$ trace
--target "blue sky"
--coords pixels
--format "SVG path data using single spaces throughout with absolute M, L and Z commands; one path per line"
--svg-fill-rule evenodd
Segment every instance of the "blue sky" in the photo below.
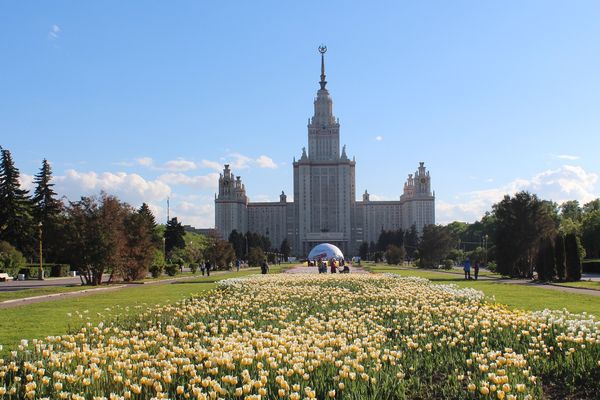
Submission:
M 594 1 L 560 2 L 549 1 L 295 2 L 118 2 L 26 2 L 8 1 L 0 3 L 0 145 L 11 150 L 26 186 L 45 156 L 53 165 L 58 191 L 72 199 L 104 189 L 138 206 L 143 200 L 151 203 L 160 220 L 164 220 L 167 195 L 171 198 L 172 214 L 199 228 L 214 225 L 213 198 L 220 165 L 228 161 L 243 179 L 251 200 L 276 200 L 282 189 L 292 198 L 292 157 L 299 157 L 308 137 L 306 127 L 319 79 L 318 44 L 327 44 L 327 78 L 336 116 L 341 120 L 341 141 L 357 162 L 357 196 L 367 188 L 374 198 L 397 199 L 405 179 L 423 160 L 431 171 L 436 196 L 437 222 L 476 220 L 506 193 L 526 189 L 558 202 L 573 198 L 584 202 L 599 196 L 600 92 L 600 3 Z

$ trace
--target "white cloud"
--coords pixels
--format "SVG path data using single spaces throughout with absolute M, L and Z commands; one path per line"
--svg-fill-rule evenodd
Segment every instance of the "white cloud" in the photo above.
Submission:
M 58 25 L 54 24 L 50 29 L 50 30 L 48 33 L 48 38 L 53 41 L 57 39 L 58 39 L 60 31 L 61 31 L 60 27 Z
M 162 175 L 158 177 L 158 180 L 166 184 L 171 185 L 184 185 L 191 186 L 204 189 L 213 189 L 218 187 L 219 173 L 211 173 L 204 175 L 191 176 L 181 173 L 168 173 Z
M 142 157 L 137 159 L 136 160 L 136 161 L 139 165 L 147 167 L 152 167 L 154 163 L 153 159 L 149 157 Z
M 211 198 L 206 198 L 201 202 L 194 202 L 182 201 L 174 204 L 171 210 L 171 217 L 177 217 L 179 221 L 185 225 L 189 225 L 200 228 L 214 227 L 215 223 L 214 214 L 214 202 Z
M 557 158 L 565 160 L 571 160 L 571 161 L 580 159 L 580 157 L 575 155 L 571 155 L 563 154 L 562 155 L 558 155 Z
M 223 164 L 219 162 L 206 160 L 202 160 L 202 164 L 203 166 L 217 171 L 221 171 L 223 168 Z
M 226 157 L 221 157 L 219 162 L 207 160 L 202 160 L 202 166 L 221 172 L 225 164 L 229 164 L 232 170 L 242 170 L 254 167 L 269 169 L 275 169 L 280 166 L 270 157 L 266 155 L 260 155 L 257 159 L 235 152 L 229 152 Z
M 596 188 L 599 176 L 595 173 L 585 171 L 581 166 L 563 165 L 562 167 L 541 172 L 528 179 L 522 179 L 518 178 L 501 187 L 464 193 L 458 195 L 455 202 L 439 200 L 436 203 L 436 220 L 440 223 L 447 223 L 455 220 L 464 221 L 474 221 L 480 219 L 486 211 L 490 211 L 493 204 L 499 201 L 507 194 L 512 195 L 519 191 L 526 190 L 537 195 L 541 198 L 561 203 L 568 200 L 578 200 L 582 203 L 586 203 L 598 197 L 598 192 Z
M 187 160 L 180 158 L 168 161 L 164 164 L 162 168 L 171 171 L 187 171 L 197 169 L 197 166 L 195 162 Z
M 375 137 L 376 142 L 377 141 L 381 141 L 383 140 L 383 136 L 379 135 Z
M 170 186 L 159 180 L 147 180 L 137 174 L 130 174 L 123 172 L 114 173 L 110 172 L 97 173 L 92 171 L 90 172 L 80 172 L 73 169 L 69 169 L 64 176 L 55 176 L 56 187 L 56 191 L 70 199 L 75 200 L 82 196 L 98 194 L 101 191 L 116 195 L 122 200 L 130 203 L 134 206 L 138 206 L 143 202 L 161 201 L 171 195 L 171 190 Z
M 265 155 L 261 155 L 256 159 L 256 163 L 258 167 L 263 168 L 275 169 L 278 167 L 277 166 L 271 158 Z
M 21 186 L 21 188 L 28 191 L 32 193 L 35 188 L 33 181 L 34 177 L 35 176 L 22 173 L 20 173 L 19 182 Z

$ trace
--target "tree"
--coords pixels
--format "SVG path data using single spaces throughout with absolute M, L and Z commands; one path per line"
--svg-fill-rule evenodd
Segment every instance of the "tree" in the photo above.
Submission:
M 540 243 L 538 249 L 538 253 L 536 261 L 536 268 L 538 275 L 538 280 L 543 281 L 549 281 L 553 280 L 556 275 L 555 257 L 554 253 L 553 240 L 549 237 L 544 237 L 540 239 Z
M 385 253 L 385 257 L 388 264 L 392 265 L 393 264 L 398 264 L 402 263 L 406 255 L 406 251 L 405 251 L 404 247 L 400 247 L 393 244 L 389 244 L 387 249 Z
M 79 272 L 83 283 L 90 285 L 99 285 L 102 281 L 103 274 L 110 273 L 112 280 L 113 273 L 121 267 L 123 248 L 127 245 L 124 224 L 124 220 L 127 214 L 127 207 L 115 197 L 102 193 L 100 198 L 88 197 L 82 197 L 80 201 L 70 203 L 66 211 L 67 216 L 64 242 L 65 254 L 66 261 Z
M 600 211 L 600 198 L 595 199 L 583 205 L 583 212 L 586 213 L 588 213 L 594 211 Z
M 585 213 L 582 223 L 581 235 L 582 243 L 585 249 L 587 258 L 600 258 L 600 210 L 594 210 L 589 212 Z
M 582 208 L 577 200 L 569 200 L 571 201 L 566 201 L 561 204 L 560 208 L 560 212 L 561 218 L 568 218 L 574 221 L 580 221 L 582 214 Z
M 248 262 L 249 266 L 256 267 L 261 265 L 265 258 L 265 255 L 263 250 L 259 247 L 253 247 L 249 249 Z
M 215 269 L 221 268 L 222 269 L 227 269 L 233 262 L 236 258 L 235 256 L 235 252 L 231 244 L 227 241 L 215 237 L 207 247 L 204 251 L 204 257 L 206 260 L 210 260 L 212 264 Z
M 20 175 L 19 171 L 15 166 L 10 151 L 5 149 L 1 149 L 0 172 L 0 240 L 7 241 L 27 256 L 33 255 L 35 231 L 34 227 L 31 201 L 26 190 L 21 189 L 19 179 Z
M 144 209 L 133 212 L 130 211 L 124 219 L 124 226 L 125 244 L 123 248 L 122 260 L 119 264 L 119 273 L 124 281 L 132 281 L 144 278 L 147 274 L 154 260 L 157 247 L 153 241 L 154 233 L 154 227 Z
M 367 242 L 363 242 L 359 247 L 359 256 L 361 260 L 367 260 L 369 251 L 369 245 Z
M 541 238 L 545 236 L 553 236 L 556 231 L 556 222 L 554 218 L 554 209 L 552 204 L 538 199 L 536 195 L 524 191 L 516 194 L 512 197 L 506 195 L 503 200 L 492 207 L 496 220 L 496 231 L 493 239 L 496 249 L 497 268 L 499 273 L 510 276 L 531 277 L 533 273 L 533 268 Z
M 565 240 L 563 234 L 557 234 L 555 238 L 554 247 L 555 253 L 555 257 L 556 271 L 558 279 L 562 281 L 565 279 L 566 272 L 565 261 Z
M 185 231 L 181 223 L 175 217 L 167 222 L 166 228 L 164 234 L 165 244 L 165 251 L 168 255 L 176 248 L 185 248 L 186 243 L 184 239 Z
M 232 245 L 234 249 L 237 259 L 246 259 L 247 255 L 246 254 L 246 237 L 241 233 L 234 229 L 230 234 L 228 240 Z
M 51 167 L 48 161 L 44 158 L 40 171 L 35 176 L 33 181 L 36 186 L 32 199 L 33 207 L 33 213 L 36 224 L 41 225 L 41 239 L 43 243 L 43 248 L 47 259 L 54 260 L 59 256 L 61 244 L 60 233 L 61 224 L 60 217 L 63 207 L 63 203 L 56 198 L 56 193 L 53 188 Z
M 419 235 L 415 224 L 413 224 L 408 231 L 405 232 L 404 243 L 407 253 L 410 258 L 415 258 L 415 252 L 419 247 Z
M 452 248 L 452 237 L 447 227 L 432 224 L 424 226 L 422 236 L 420 242 L 419 251 L 421 267 L 437 267 L 443 259 L 447 258 L 449 253 Z
M 581 278 L 581 274 L 582 270 L 581 263 L 582 259 L 580 247 L 579 238 L 574 234 L 568 234 L 565 238 L 565 249 L 566 271 L 566 279 L 569 281 L 579 281 Z
M 0 272 L 8 273 L 10 275 L 14 277 L 18 273 L 21 268 L 25 266 L 26 260 L 20 252 L 13 246 L 9 243 L 5 241 L 0 241 Z
M 285 238 L 282 242 L 280 246 L 280 252 L 282 255 L 284 260 L 287 262 L 289 258 L 291 250 L 291 247 L 287 238 Z
M 143 202 L 138 211 L 138 213 L 141 217 L 145 224 L 149 228 L 152 233 L 151 241 L 153 246 L 157 249 L 162 249 L 163 245 L 163 236 L 160 231 L 156 222 L 155 217 L 147 203 Z

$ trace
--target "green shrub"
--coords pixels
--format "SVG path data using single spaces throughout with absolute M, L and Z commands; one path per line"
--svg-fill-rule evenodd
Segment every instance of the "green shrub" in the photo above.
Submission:
M 178 273 L 179 269 L 179 265 L 177 264 L 167 264 L 165 267 L 165 273 L 170 276 L 174 276 Z
M 491 272 L 497 272 L 497 264 L 494 262 L 489 262 L 487 265 L 487 269 Z
M 44 271 L 44 277 L 65 277 L 69 275 L 70 269 L 70 265 L 66 264 L 43 264 L 42 267 Z M 39 271 L 39 264 L 35 263 L 26 263 L 18 270 L 18 274 L 24 274 L 26 278 L 34 278 L 38 277 Z
M 448 270 L 452 269 L 454 265 L 454 261 L 450 259 L 444 259 L 442 262 L 442 268 L 446 270 Z
M 163 271 L 163 266 L 161 265 L 154 265 L 149 268 L 149 271 L 154 279 L 160 277 Z
M 26 265 L 26 260 L 23 256 L 17 249 L 7 242 L 1 241 L 0 244 L 0 272 L 5 272 L 12 276 L 16 275 L 18 271 Z
M 193 274 L 197 273 L 198 269 L 199 269 L 199 265 L 195 263 L 193 263 L 189 265 L 190 269 Z

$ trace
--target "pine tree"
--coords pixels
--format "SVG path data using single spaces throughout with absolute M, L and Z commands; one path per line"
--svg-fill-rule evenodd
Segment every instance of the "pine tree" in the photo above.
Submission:
M 163 243 L 163 239 L 158 229 L 157 228 L 157 224 L 154 216 L 147 203 L 143 203 L 137 211 L 145 223 L 150 232 L 152 232 L 152 237 L 151 241 L 154 248 L 158 249 L 162 249 Z
M 563 235 L 558 234 L 555 239 L 554 250 L 555 248 L 555 259 L 557 276 L 560 281 L 564 280 L 566 275 L 565 262 L 565 240 Z
M 31 201 L 26 190 L 21 189 L 19 179 L 19 171 L 15 166 L 10 151 L 5 149 L 1 149 L 0 172 L 0 240 L 6 241 L 14 246 L 26 256 L 30 256 L 33 254 L 34 234 L 34 224 L 32 214 L 32 206 Z
M 176 248 L 185 248 L 185 242 L 184 238 L 185 232 L 183 226 L 178 221 L 176 217 L 175 217 L 170 220 L 167 223 L 164 235 L 165 241 L 165 252 L 168 254 Z
M 566 270 L 566 279 L 569 281 L 577 281 L 581 280 L 581 274 L 582 270 L 581 263 L 581 256 L 579 239 L 576 234 L 570 233 L 565 238 L 565 248 Z
M 553 243 L 549 237 L 543 237 L 540 241 L 538 252 L 536 265 L 536 269 L 538 274 L 538 279 L 541 281 L 550 281 L 555 278 L 556 272 Z
M 55 259 L 60 250 L 61 245 L 61 241 L 59 233 L 60 227 L 59 216 L 62 211 L 63 207 L 62 203 L 56 199 L 56 193 L 53 189 L 51 165 L 44 158 L 40 171 L 34 178 L 34 182 L 36 186 L 32 200 L 33 206 L 33 214 L 35 221 L 41 228 L 43 246 L 46 259 Z

